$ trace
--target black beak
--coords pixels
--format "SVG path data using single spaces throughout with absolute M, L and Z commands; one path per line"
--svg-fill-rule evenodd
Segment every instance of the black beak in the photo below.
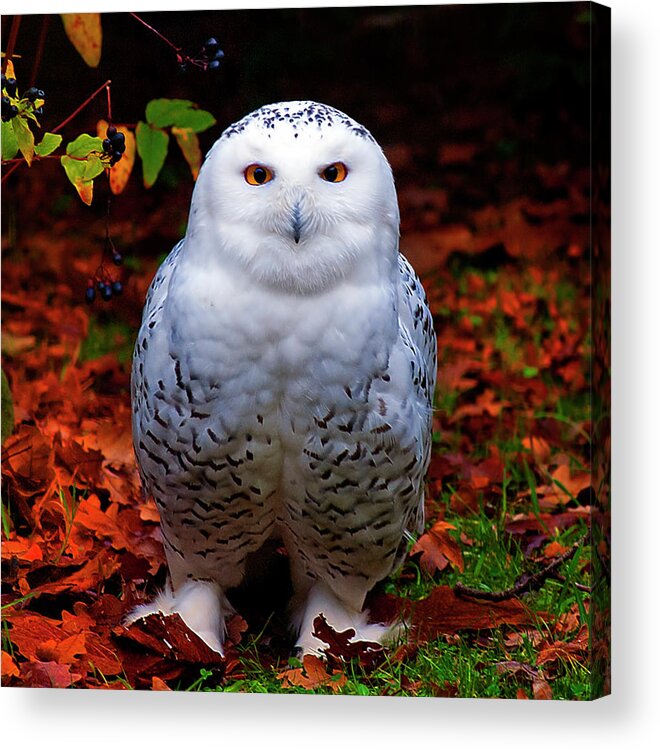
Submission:
M 300 204 L 297 202 L 294 206 L 292 212 L 292 223 L 293 237 L 296 244 L 298 244 L 301 236 L 302 228 L 302 218 Z

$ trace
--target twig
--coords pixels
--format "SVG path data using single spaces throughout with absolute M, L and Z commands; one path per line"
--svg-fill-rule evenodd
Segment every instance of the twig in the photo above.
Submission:
M 181 51 L 181 48 L 176 47 L 173 43 L 162 34 L 154 28 L 147 23 L 135 13 L 131 12 L 130 15 L 132 16 L 139 22 L 154 33 L 165 42 L 173 49 L 178 53 Z
M 2 72 L 6 72 L 7 63 L 12 59 L 14 51 L 17 36 L 21 21 L 21 15 L 16 15 L 13 19 L 9 34 L 5 55 L 2 64 Z
M 45 41 L 50 23 L 51 15 L 45 14 L 43 18 L 36 50 L 34 62 L 30 79 L 30 87 L 35 86 L 37 77 L 43 54 L 43 50 L 45 45 Z
M 521 576 L 514 586 L 504 590 L 492 592 L 484 591 L 466 586 L 459 582 L 454 587 L 454 593 L 460 596 L 465 596 L 489 601 L 498 602 L 517 596 L 523 593 L 540 589 L 544 582 L 549 578 L 554 576 L 561 565 L 571 559 L 588 538 L 588 534 L 585 534 L 568 550 L 550 563 L 540 571 L 534 574 L 528 574 Z
M 100 93 L 111 84 L 111 80 L 109 79 L 97 89 L 70 115 L 50 132 L 56 133 L 64 127 L 74 118 Z

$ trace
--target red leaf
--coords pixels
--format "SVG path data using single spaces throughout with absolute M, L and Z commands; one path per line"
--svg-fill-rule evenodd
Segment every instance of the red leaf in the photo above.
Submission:
M 460 547 L 454 538 L 449 535 L 446 529 L 455 529 L 455 526 L 441 520 L 436 522 L 431 529 L 420 537 L 410 551 L 411 556 L 421 552 L 420 564 L 428 573 L 433 574 L 437 571 L 442 571 L 449 563 L 463 573 L 464 564 Z

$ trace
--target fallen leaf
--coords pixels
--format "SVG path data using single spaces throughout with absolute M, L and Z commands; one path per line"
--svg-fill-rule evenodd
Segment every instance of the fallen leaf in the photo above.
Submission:
M 312 690 L 321 687 L 330 687 L 335 694 L 347 683 L 347 677 L 339 669 L 329 673 L 325 664 L 318 656 L 308 654 L 303 657 L 302 667 L 288 669 L 278 673 L 277 678 L 281 680 L 283 687 L 292 687 L 297 686 Z
M 437 521 L 428 532 L 422 535 L 413 546 L 410 552 L 411 555 L 421 554 L 420 561 L 421 566 L 431 575 L 438 571 L 442 571 L 448 563 L 461 572 L 465 569 L 460 547 L 456 540 L 448 533 L 447 529 L 456 529 L 454 525 L 441 521 Z

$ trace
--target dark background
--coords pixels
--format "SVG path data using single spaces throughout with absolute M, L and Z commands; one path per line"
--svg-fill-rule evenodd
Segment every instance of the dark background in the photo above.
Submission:
M 42 128 L 53 129 L 105 80 L 111 78 L 114 121 L 133 124 L 143 117 L 146 103 L 156 97 L 189 98 L 214 114 L 218 125 L 200 136 L 204 153 L 227 125 L 265 103 L 304 97 L 331 104 L 368 126 L 392 161 L 398 186 L 445 187 L 450 195 L 443 221 L 459 218 L 462 210 L 503 201 L 531 190 L 528 168 L 538 163 L 569 162 L 575 170 L 589 165 L 589 3 L 532 3 L 525 5 L 429 6 L 144 13 L 141 17 L 193 56 L 209 36 L 216 36 L 227 57 L 220 72 L 179 71 L 172 49 L 127 13 L 103 13 L 103 52 L 98 69 L 87 67 L 67 39 L 59 15 L 50 15 L 45 42 L 34 82 L 48 94 Z M 171 145 L 166 167 L 153 190 L 146 192 L 134 175 L 125 194 L 115 202 L 114 217 L 128 219 L 172 199 L 177 220 L 162 229 L 169 243 L 182 231 L 192 182 L 177 148 Z M 35 172 L 53 184 L 54 198 L 69 191 L 58 164 L 39 164 L 29 172 L 23 167 L 3 185 L 3 207 L 11 207 L 17 228 L 25 211 L 32 221 L 48 221 L 42 197 L 34 189 Z M 23 16 L 15 51 L 22 56 L 16 63 L 21 82 L 32 76 L 44 16 Z M 445 142 L 482 144 L 470 167 L 470 178 L 439 162 L 439 150 Z M 95 132 L 96 121 L 105 115 L 105 96 L 100 96 L 62 131 L 66 141 L 84 131 Z M 88 222 L 91 209 L 75 204 L 73 192 L 67 210 Z M 2 31 L 5 45 L 12 17 L 3 16 Z M 106 207 L 97 199 L 91 211 L 99 217 Z

